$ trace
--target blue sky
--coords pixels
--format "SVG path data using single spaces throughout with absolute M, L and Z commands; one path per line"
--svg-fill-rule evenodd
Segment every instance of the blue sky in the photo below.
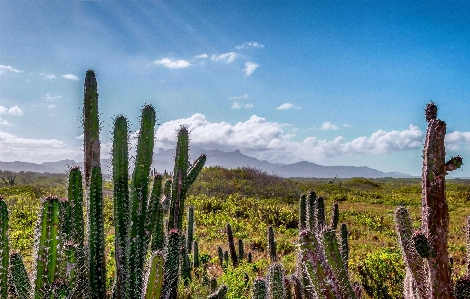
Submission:
M 96 70 L 100 95 L 103 153 L 108 154 L 113 117 L 121 113 L 130 119 L 133 131 L 137 129 L 139 110 L 145 102 L 153 104 L 158 112 L 159 124 L 156 146 L 168 149 L 173 146 L 177 127 L 184 124 L 191 129 L 192 144 L 209 149 L 239 150 L 248 155 L 273 162 L 290 163 L 305 160 L 325 165 L 344 165 L 367 166 L 385 171 L 399 171 L 419 176 L 422 167 L 421 152 L 426 126 L 423 114 L 423 106 L 432 100 L 440 107 L 439 117 L 448 123 L 447 147 L 449 155 L 458 153 L 470 158 L 470 42 L 470 5 L 462 1 L 149 1 L 0 1 L 0 161 L 25 161 L 34 162 L 55 161 L 68 158 L 82 160 L 80 122 L 84 76 L 87 69 Z M 470 168 L 465 166 L 453 175 L 470 177 Z

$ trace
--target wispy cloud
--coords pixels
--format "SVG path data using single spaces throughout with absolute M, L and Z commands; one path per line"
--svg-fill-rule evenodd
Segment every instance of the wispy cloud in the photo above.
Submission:
M 62 97 L 61 95 L 57 95 L 55 96 L 51 94 L 53 93 L 47 93 L 46 96 L 46 100 L 49 102 L 57 100 L 61 98 Z
M 9 65 L 8 66 L 6 65 L 0 65 L 0 75 L 4 73 L 6 72 L 4 71 L 7 71 L 17 73 L 21 73 L 24 71 L 16 69 L 15 69 Z
M 299 109 L 301 108 L 295 105 L 290 103 L 285 103 L 281 105 L 276 108 L 276 110 L 288 110 Z
M 66 74 L 62 75 L 62 77 L 70 80 L 78 80 L 80 79 L 76 76 L 72 74 Z
M 242 108 L 249 109 L 253 108 L 253 104 L 251 103 L 245 104 L 241 104 L 238 102 L 233 102 L 231 109 L 236 110 L 237 110 Z
M 238 149 L 248 155 L 273 162 L 293 163 L 304 160 L 321 164 L 326 159 L 342 156 L 369 154 L 383 154 L 421 148 L 424 136 L 423 132 L 417 127 L 412 125 L 401 131 L 389 131 L 379 130 L 368 136 L 358 137 L 350 141 L 341 136 L 336 137 L 331 140 L 319 139 L 310 136 L 302 141 L 293 141 L 294 134 L 289 134 L 283 131 L 287 125 L 268 121 L 264 118 L 254 115 L 246 121 L 233 125 L 226 122 L 214 123 L 209 122 L 203 114 L 194 114 L 191 118 L 180 119 L 163 123 L 156 131 L 157 146 L 168 149 L 174 147 L 176 140 L 175 131 L 182 125 L 188 127 L 191 135 L 192 144 L 206 149 L 216 149 L 230 151 Z M 461 142 L 465 141 L 470 142 L 470 132 L 453 136 Z M 462 139 L 461 135 L 466 137 Z
M 247 94 L 240 96 L 234 96 L 228 98 L 231 100 L 245 99 L 249 97 L 249 95 Z
M 202 54 L 195 56 L 195 58 L 200 59 L 207 59 L 209 57 L 208 54 L 204 53 L 205 54 Z
M 0 125 L 7 126 L 11 126 L 11 123 L 6 120 L 2 118 L 0 118 Z
M 244 68 L 245 74 L 246 76 L 250 76 L 259 66 L 260 65 L 252 62 L 246 62 L 245 65 L 245 70 Z
M 337 125 L 333 124 L 330 122 L 326 122 L 322 124 L 321 129 L 322 130 L 337 130 L 340 128 Z
M 185 60 L 181 60 L 171 59 L 166 57 L 159 60 L 154 61 L 155 64 L 157 65 L 161 65 L 166 68 L 175 69 L 187 68 L 187 67 L 191 66 L 191 63 L 190 62 Z
M 55 74 L 51 74 L 41 73 L 39 74 L 42 78 L 46 79 L 50 79 L 48 80 L 56 78 Z
M 0 105 L 0 115 L 5 114 L 7 114 L 19 116 L 23 114 L 23 112 L 18 106 L 14 106 L 10 108 L 5 107 Z
M 264 45 L 257 43 L 259 42 L 252 41 L 248 41 L 250 42 L 244 42 L 243 44 L 239 45 L 236 46 L 237 49 L 241 49 L 256 48 L 264 48 Z
M 215 55 L 215 54 L 211 56 L 211 60 L 216 62 L 220 62 L 231 63 L 234 61 L 238 54 L 234 52 L 229 52 L 227 53 L 222 54 L 218 55 Z

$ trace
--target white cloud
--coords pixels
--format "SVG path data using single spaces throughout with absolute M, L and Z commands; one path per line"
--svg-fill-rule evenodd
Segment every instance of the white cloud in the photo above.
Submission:
M 0 75 L 4 73 L 6 72 L 4 71 L 11 71 L 9 72 L 19 73 L 23 72 L 23 71 L 16 69 L 15 69 L 9 65 L 8 66 L 4 65 L 0 65 Z
M 470 144 L 470 132 L 465 132 L 455 131 L 447 134 L 445 140 L 446 146 L 448 150 L 457 151 L 460 147 L 460 145 L 465 145 L 469 146 Z
M 325 160 L 341 156 L 369 154 L 382 154 L 421 148 L 423 143 L 423 133 L 418 127 L 410 125 L 408 129 L 400 131 L 387 131 L 379 130 L 368 137 L 364 136 L 348 141 L 341 135 L 330 140 L 321 140 L 314 137 L 309 137 L 299 142 L 291 140 L 296 135 L 283 131 L 287 125 L 274 122 L 270 122 L 263 118 L 253 115 L 249 120 L 232 125 L 226 122 L 214 123 L 209 122 L 203 114 L 195 114 L 189 118 L 171 121 L 164 123 L 156 131 L 157 147 L 161 147 L 166 149 L 173 148 L 176 141 L 176 130 L 183 125 L 189 128 L 192 145 L 208 149 L 217 149 L 226 151 L 241 150 L 244 154 L 273 162 L 291 163 L 303 160 L 323 164 Z
M 211 56 L 211 60 L 217 62 L 222 61 L 220 62 L 231 63 L 235 60 L 236 56 L 237 58 L 237 53 L 233 52 L 228 52 L 230 53 L 219 54 L 221 55 L 215 55 L 215 54 Z
M 11 123 L 6 120 L 5 120 L 2 118 L 0 118 L 0 125 L 9 126 L 11 126 Z
M 231 109 L 233 109 L 237 110 L 241 108 L 241 107 L 240 103 L 236 102 L 233 102 Z
M 44 78 L 47 79 L 53 79 L 57 77 L 53 74 L 40 73 L 39 75 Z
M 19 116 L 23 114 L 22 110 L 17 106 L 14 106 L 8 109 L 8 113 L 12 115 L 17 115 Z
M 249 109 L 253 108 L 253 104 L 251 103 L 245 104 L 241 104 L 238 102 L 233 102 L 231 109 L 237 110 L 242 108 Z
M 52 105 L 48 105 L 48 109 L 52 109 L 56 107 L 56 105 L 50 104 Z
M 174 69 L 186 68 L 192 65 L 191 64 L 191 63 L 185 60 L 179 60 L 167 58 L 162 58 L 162 59 L 154 61 L 155 64 L 157 65 L 161 65 L 167 68 Z
M 46 161 L 55 161 L 67 158 L 78 160 L 82 159 L 83 152 L 78 148 L 69 148 L 64 142 L 54 139 L 36 139 L 22 138 L 12 134 L 0 131 L 0 153 L 1 161 L 5 162 L 12 161 L 17 161 L 20 159 L 24 162 L 34 162 L 36 163 Z
M 0 115 L 5 114 L 15 115 L 19 116 L 23 114 L 22 110 L 17 106 L 14 106 L 10 108 L 5 107 L 0 105 Z
M 204 53 L 205 54 L 202 54 L 195 56 L 195 58 L 200 59 L 207 59 L 208 58 L 208 54 Z
M 300 109 L 299 107 L 293 104 L 289 103 L 285 103 L 276 108 L 276 110 L 287 110 L 296 109 Z
M 70 80 L 78 80 L 80 79 L 76 76 L 72 74 L 66 74 L 62 75 L 62 77 Z
M 256 48 L 264 48 L 264 45 L 260 44 L 259 43 L 254 41 L 249 41 L 251 42 L 244 42 L 243 44 L 239 45 L 236 46 L 237 49 L 241 49 Z
M 336 130 L 340 128 L 337 125 L 333 124 L 330 122 L 326 122 L 322 124 L 321 129 L 322 130 Z
M 246 62 L 244 72 L 245 70 L 245 75 L 248 76 L 252 74 L 259 66 L 260 65 L 252 62 Z

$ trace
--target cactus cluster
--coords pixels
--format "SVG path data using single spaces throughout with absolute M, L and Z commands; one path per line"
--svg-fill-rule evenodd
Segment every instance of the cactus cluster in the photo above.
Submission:
M 405 299 L 413 299 L 424 298 L 428 299 L 439 298 L 449 299 L 454 298 L 470 298 L 470 283 L 467 277 L 458 280 L 454 288 L 452 284 L 450 262 L 447 246 L 447 241 L 449 221 L 449 215 L 445 189 L 445 177 L 447 173 L 459 168 L 462 164 L 461 156 L 452 157 L 449 161 L 445 162 L 445 144 L 446 126 L 445 122 L 437 118 L 437 106 L 432 102 L 425 107 L 425 117 L 428 124 L 423 154 L 422 189 L 422 203 L 421 226 L 415 232 L 408 211 L 403 207 L 399 207 L 395 213 L 396 230 L 398 234 L 406 269 L 404 292 Z
M 1 256 L 0 277 L 0 299 L 6 299 L 9 292 L 22 299 L 65 298 L 108 298 L 125 299 L 176 298 L 178 276 L 190 279 L 189 271 L 193 265 L 198 266 L 198 261 L 189 262 L 188 248 L 193 248 L 197 259 L 197 241 L 193 240 L 194 211 L 190 207 L 188 218 L 188 237 L 181 230 L 184 201 L 188 190 L 205 164 L 206 156 L 202 154 L 192 166 L 189 162 L 188 130 L 182 126 L 179 131 L 173 180 L 168 180 L 162 189 L 163 179 L 160 174 L 153 175 L 153 188 L 148 190 L 151 182 L 150 171 L 153 153 L 156 117 L 154 108 L 149 104 L 143 107 L 137 146 L 137 151 L 133 173 L 129 176 L 128 123 L 124 115 L 115 118 L 112 155 L 113 171 L 116 276 L 112 294 L 107 294 L 103 208 L 102 177 L 99 161 L 99 147 L 98 94 L 95 74 L 90 69 L 86 75 L 85 83 L 83 116 L 85 160 L 86 204 L 86 220 L 84 216 L 84 196 L 81 171 L 77 166 L 70 169 L 67 199 L 50 195 L 42 200 L 40 213 L 36 230 L 35 255 L 33 267 L 34 271 L 30 279 L 19 252 L 10 254 L 8 240 L 8 211 L 4 200 L 0 196 L 0 252 Z M 168 235 L 164 227 L 165 210 L 169 215 Z M 169 210 L 161 200 L 162 192 L 169 203 Z

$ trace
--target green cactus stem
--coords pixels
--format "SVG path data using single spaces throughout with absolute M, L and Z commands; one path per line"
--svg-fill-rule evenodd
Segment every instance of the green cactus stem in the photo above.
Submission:
M 90 298 L 103 299 L 106 295 L 106 274 L 105 253 L 104 230 L 103 205 L 101 167 L 93 167 L 90 181 L 89 200 L 89 238 L 88 242 L 89 252 L 89 278 Z
M 316 218 L 315 216 L 316 206 L 317 197 L 315 192 L 314 191 L 310 191 L 307 197 L 307 212 L 306 210 L 307 215 L 308 227 L 304 228 L 305 229 L 315 230 Z
M 34 282 L 34 299 L 42 299 L 44 295 L 48 294 L 56 277 L 58 261 L 60 236 L 59 230 L 60 224 L 60 209 L 59 198 L 54 196 L 50 196 L 43 199 L 40 215 L 38 220 L 37 231 L 38 240 L 36 242 L 36 256 L 34 269 L 36 270 Z
M 340 226 L 340 236 L 341 244 L 340 251 L 344 266 L 346 271 L 348 271 L 349 253 L 348 234 L 347 228 L 346 224 L 342 223 Z
M 151 250 L 154 251 L 163 250 L 165 245 L 165 233 L 164 216 L 164 212 L 163 207 L 160 201 L 154 203 L 156 206 L 155 215 L 153 218 L 154 220 L 152 236 Z
M 219 264 L 222 269 L 224 266 L 224 254 L 223 250 L 219 245 L 217 249 Z
M 239 239 L 238 242 L 238 253 L 239 261 L 241 262 L 244 258 L 245 254 L 244 249 L 244 244 L 242 239 Z
M 428 241 L 425 235 L 419 230 L 415 232 L 414 232 L 412 236 L 412 239 L 415 247 L 419 255 L 423 258 L 428 258 L 430 254 L 429 246 Z
M 99 133 L 100 129 L 99 124 L 98 96 L 97 83 L 95 73 L 93 70 L 88 70 L 86 73 L 84 88 L 83 123 L 84 133 L 84 151 L 85 155 L 84 160 L 84 165 L 85 179 L 87 186 L 89 183 L 92 167 L 100 166 L 100 148 Z
M 307 276 L 303 276 L 304 282 L 304 287 L 313 289 L 313 290 L 318 297 L 328 299 L 343 298 L 341 292 L 337 279 L 325 256 L 323 249 L 313 232 L 305 230 L 299 234 L 300 254 L 298 264 L 300 263 L 301 270 L 300 273 Z
M 284 278 L 284 272 L 283 268 L 281 264 L 276 262 L 271 264 L 268 269 L 267 278 L 267 299 L 284 299 L 286 295 L 286 288 Z
M 266 299 L 267 297 L 267 285 L 266 281 L 262 278 L 257 278 L 254 282 L 253 287 L 253 291 L 252 298 L 255 299 Z
M 162 293 L 162 289 L 164 276 L 164 256 L 162 251 L 153 252 L 150 258 L 150 262 L 146 276 L 145 283 L 146 281 L 145 288 L 145 292 L 144 299 L 159 299 Z
M 15 292 L 19 299 L 29 299 L 31 296 L 32 285 L 22 258 L 21 253 L 12 253 L 10 256 L 10 266 L 9 270 L 11 277 L 12 282 Z
M 199 268 L 200 264 L 199 250 L 198 246 L 198 242 L 199 241 L 195 240 L 193 242 L 193 267 L 195 268 Z
M 128 265 L 127 261 L 128 247 L 127 248 L 128 240 L 129 203 L 128 168 L 128 121 L 123 115 L 118 115 L 114 122 L 113 143 L 112 154 L 113 176 L 114 189 L 113 194 L 114 209 L 115 243 L 116 277 L 115 289 L 113 293 L 120 299 L 126 298 L 128 283 Z
M 191 252 L 192 250 L 193 241 L 194 231 L 194 208 L 195 207 L 191 206 L 188 208 L 187 223 L 187 245 L 188 252 Z
M 216 291 L 208 296 L 207 295 L 207 299 L 223 299 L 225 298 L 228 291 L 228 287 L 225 285 L 221 285 Z
M 330 228 L 334 230 L 336 230 L 338 225 L 339 219 L 339 210 L 338 203 L 335 202 L 333 205 L 332 209 L 331 216 Z
M 233 267 L 236 268 L 238 265 L 238 259 L 234 242 L 234 239 L 232 229 L 230 223 L 227 223 L 226 228 L 227 235 L 229 248 L 230 252 L 230 255 L 232 262 Z
M 291 275 L 290 278 L 290 282 L 291 280 L 293 294 L 292 295 L 293 299 L 302 299 L 303 293 L 303 287 L 300 279 L 295 275 Z
M 224 271 L 225 271 L 229 264 L 229 253 L 226 249 L 226 251 L 224 251 L 223 258 L 223 267 Z
M 204 166 L 207 158 L 205 154 L 201 154 L 201 156 L 195 161 L 191 167 L 188 172 L 187 179 L 187 183 L 188 187 L 193 184 L 200 172 Z
M 161 298 L 176 299 L 177 297 L 178 273 L 179 266 L 180 248 L 180 242 L 181 232 L 175 229 L 171 229 L 169 233 L 168 239 L 167 250 L 164 265 L 164 278 L 162 290 L 162 294 Z
M 303 230 L 307 229 L 307 201 L 306 196 L 302 194 L 299 201 L 299 230 Z
M 183 235 L 182 233 L 180 243 L 181 241 L 180 247 L 181 261 L 181 265 L 180 269 L 181 277 L 185 286 L 189 286 L 189 282 L 191 281 L 191 274 L 192 266 L 190 261 L 188 252 L 186 246 L 186 239 L 184 233 Z
M 155 250 L 152 249 L 152 251 L 163 249 L 164 244 L 163 246 L 162 242 L 164 230 L 163 225 L 163 213 L 160 202 L 160 198 L 162 193 L 162 177 L 159 173 L 154 176 L 152 191 L 147 205 L 148 209 L 146 217 L 145 230 L 144 242 L 143 243 L 144 248 L 147 248 L 150 241 L 151 237 L 155 239 L 159 244 Z
M 271 226 L 269 226 L 267 231 L 268 249 L 271 263 L 274 263 L 278 261 L 278 259 L 276 245 L 273 227 Z
M 0 299 L 8 299 L 8 273 L 10 257 L 9 252 L 8 227 L 9 222 L 9 218 L 7 206 L 3 198 L 0 195 L 0 255 L 1 259 L 0 272 Z
M 247 258 L 247 263 L 253 263 L 253 259 L 252 254 L 253 253 L 249 252 Z
M 323 197 L 319 197 L 316 202 L 315 208 L 316 224 L 316 231 L 320 232 L 320 231 L 324 229 L 326 224 L 325 210 L 324 201 Z
M 325 253 L 326 258 L 334 273 L 337 279 L 342 298 L 356 298 L 354 291 L 348 277 L 339 248 L 335 232 L 334 230 L 328 229 L 323 234 L 323 242 Z
M 144 243 L 145 237 L 145 224 L 146 220 L 148 191 L 150 168 L 152 162 L 154 143 L 154 135 L 156 119 L 156 113 L 152 105 L 147 105 L 142 109 L 142 113 L 137 145 L 137 151 L 131 185 L 130 192 L 130 223 L 132 223 L 128 230 L 129 248 L 128 258 L 129 272 L 129 294 L 131 294 L 131 298 L 142 298 L 142 290 L 143 270 L 146 251 L 147 249 Z

